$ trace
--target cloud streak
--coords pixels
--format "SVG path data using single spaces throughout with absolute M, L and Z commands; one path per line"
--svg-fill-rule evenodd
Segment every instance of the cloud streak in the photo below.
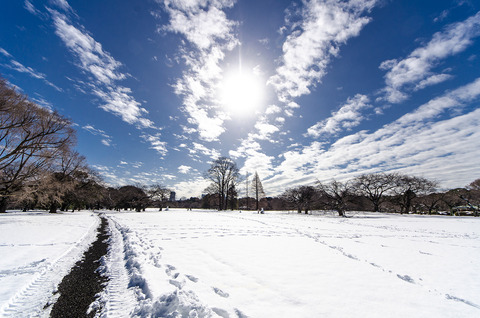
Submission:
M 463 51 L 472 44 L 472 40 L 476 37 L 480 36 L 480 12 L 463 21 L 449 25 L 442 31 L 435 33 L 430 41 L 425 45 L 416 49 L 404 59 L 399 61 L 397 59 L 384 61 L 380 66 L 381 69 L 388 71 L 385 77 L 386 86 L 383 90 L 383 98 L 391 103 L 400 103 L 408 98 L 408 91 L 422 89 L 428 86 L 442 82 L 451 78 L 451 75 L 443 73 L 439 74 L 434 73 L 432 69 L 437 66 L 441 60 L 459 53 Z
M 358 35 L 363 28 L 371 19 L 362 15 L 370 10 L 375 6 L 376 0 L 364 1 L 335 1 L 331 0 L 323 1 L 315 1 L 305 1 L 304 6 L 299 13 L 302 20 L 292 26 L 292 32 L 287 38 L 283 46 L 283 55 L 281 59 L 281 65 L 276 70 L 276 74 L 269 79 L 268 83 L 272 85 L 277 92 L 280 101 L 287 103 L 297 97 L 310 93 L 311 87 L 319 83 L 327 72 L 327 67 L 332 57 L 337 57 L 341 45 L 345 44 L 350 38 Z
M 77 66 L 87 74 L 93 77 L 94 81 L 92 90 L 94 94 L 102 100 L 104 104 L 100 107 L 104 110 L 118 116 L 127 123 L 136 125 L 140 128 L 154 128 L 153 122 L 144 116 L 149 112 L 140 106 L 141 104 L 135 100 L 130 89 L 117 84 L 116 82 L 127 78 L 127 75 L 117 70 L 123 65 L 114 59 L 108 52 L 104 51 L 101 44 L 93 39 L 83 27 L 79 28 L 70 23 L 65 15 L 53 10 L 49 10 L 52 16 L 55 32 L 77 59 Z
M 37 79 L 43 80 L 46 84 L 52 87 L 58 91 L 62 91 L 63 90 L 46 79 L 46 75 L 33 69 L 33 68 L 25 66 L 21 63 L 14 59 L 14 57 L 8 52 L 4 49 L 0 47 L 0 54 L 4 56 L 9 59 L 9 64 L 4 65 L 11 69 L 21 73 L 25 73 L 34 78 Z
M 368 96 L 359 94 L 354 97 L 348 99 L 346 104 L 341 107 L 338 111 L 332 113 L 332 116 L 317 123 L 307 130 L 307 135 L 318 138 L 322 135 L 333 135 L 338 133 L 343 130 L 348 130 L 360 124 L 363 119 L 362 111 L 367 108 L 371 107 Z
M 100 136 L 102 138 L 100 142 L 106 146 L 111 146 L 112 141 L 112 137 L 107 134 L 104 130 L 98 129 L 89 124 L 84 126 L 81 128 L 96 136 Z

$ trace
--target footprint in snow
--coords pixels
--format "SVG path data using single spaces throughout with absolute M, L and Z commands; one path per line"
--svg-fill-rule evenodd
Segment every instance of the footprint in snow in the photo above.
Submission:
M 176 270 L 176 267 L 167 264 L 166 267 L 167 267 L 165 271 L 168 276 L 171 276 L 171 272 L 174 270 Z
M 170 278 L 169 282 L 172 286 L 173 285 L 179 289 L 182 289 L 185 283 L 185 281 L 183 281 L 183 282 L 171 279 Z
M 402 275 L 404 276 L 397 274 L 397 277 L 407 282 L 412 283 L 414 284 L 415 282 L 413 278 L 412 278 L 408 275 Z
M 199 280 L 197 277 L 190 275 L 185 275 L 189 280 L 195 283 L 197 283 Z
M 213 311 L 219 316 L 224 318 L 228 318 L 230 317 L 227 311 L 223 309 L 214 307 L 213 306 L 212 311 Z
M 212 287 L 215 293 L 220 296 L 226 298 L 230 297 L 229 296 L 229 294 L 216 287 Z

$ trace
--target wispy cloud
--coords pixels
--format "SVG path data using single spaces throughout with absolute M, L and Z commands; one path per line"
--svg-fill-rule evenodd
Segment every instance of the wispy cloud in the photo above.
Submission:
M 155 150 L 163 157 L 167 154 L 168 150 L 167 149 L 167 143 L 163 141 L 161 141 L 160 134 L 158 133 L 154 135 L 145 134 L 141 135 L 141 138 L 150 143 L 150 149 L 154 149 Z
M 65 11 L 66 12 L 73 12 L 73 10 L 66 0 L 50 0 L 51 3 L 61 9 Z
M 307 135 L 315 137 L 318 137 L 324 134 L 336 134 L 343 130 L 348 130 L 356 126 L 364 119 L 361 111 L 367 108 L 370 108 L 369 99 L 366 95 L 357 94 L 355 97 L 348 99 L 346 104 L 341 107 L 338 111 L 332 113 L 332 116 L 317 123 L 307 130 Z
M 110 112 L 119 117 L 127 123 L 136 125 L 141 128 L 152 128 L 154 125 L 152 121 L 144 117 L 148 112 L 141 105 L 132 95 L 131 89 L 117 84 L 116 82 L 127 78 L 127 75 L 118 70 L 123 65 L 113 58 L 108 52 L 104 51 L 101 44 L 93 39 L 82 26 L 75 27 L 66 16 L 54 10 L 50 10 L 55 28 L 55 33 L 60 37 L 67 47 L 74 55 L 77 59 L 77 66 L 87 74 L 91 75 L 94 79 L 92 92 L 104 102 L 100 107 L 106 111 Z
M 337 56 L 341 45 L 346 43 L 350 38 L 358 35 L 361 30 L 371 19 L 362 15 L 372 9 L 376 2 L 375 0 L 363 1 L 335 1 L 331 0 L 323 1 L 317 0 L 315 1 L 304 1 L 304 6 L 299 13 L 301 17 L 301 21 L 292 25 L 290 34 L 283 45 L 283 55 L 281 59 L 281 66 L 277 68 L 275 75 L 270 78 L 268 82 L 274 87 L 279 96 L 279 100 L 286 103 L 297 97 L 310 93 L 311 87 L 319 83 L 327 71 L 327 67 L 332 57 Z
M 216 94 L 217 87 L 222 76 L 222 71 L 220 64 L 223 60 L 226 52 L 233 49 L 238 43 L 233 31 L 236 22 L 229 20 L 223 10 L 232 6 L 235 1 L 231 0 L 208 1 L 198 0 L 179 0 L 175 1 L 162 1 L 163 7 L 170 17 L 169 24 L 161 28 L 161 30 L 181 34 L 188 42 L 180 50 L 186 66 L 183 77 L 178 79 L 175 85 L 175 93 L 183 97 L 183 110 L 188 117 L 188 123 L 196 128 L 188 128 L 190 132 L 198 133 L 200 138 L 207 141 L 214 141 L 225 131 L 224 122 L 229 118 L 219 107 Z
M 416 90 L 448 80 L 452 76 L 444 73 L 437 74 L 431 70 L 438 65 L 441 60 L 459 53 L 463 51 L 472 44 L 472 39 L 476 37 L 480 36 L 480 11 L 478 13 L 464 21 L 449 25 L 441 32 L 435 33 L 432 38 L 427 44 L 416 49 L 406 58 L 402 60 L 388 60 L 383 62 L 380 66 L 381 70 L 389 70 L 385 76 L 386 87 L 383 90 L 383 98 L 392 103 L 398 103 L 408 99 L 408 90 Z
M 76 59 L 75 64 L 89 77 L 88 81 L 76 81 L 77 87 L 83 92 L 90 92 L 101 100 L 100 108 L 119 117 L 125 122 L 133 125 L 142 130 L 150 128 L 157 129 L 152 121 L 145 116 L 149 113 L 135 98 L 131 89 L 117 83 L 126 79 L 129 75 L 121 71 L 122 63 L 118 61 L 108 52 L 103 49 L 101 43 L 97 42 L 83 26 L 73 21 L 69 17 L 78 17 L 66 0 L 51 0 L 52 4 L 63 10 L 66 14 L 47 8 L 48 13 L 52 20 L 56 33 Z M 163 156 L 167 154 L 166 142 L 160 140 L 159 135 L 145 134 L 141 137 L 150 143 L 151 147 Z M 109 139 L 103 139 L 102 143 L 106 145 L 111 144 Z
M 39 16 L 43 14 L 38 10 L 35 7 L 29 0 L 25 0 L 24 3 L 24 8 L 32 14 Z
M 200 161 L 201 159 L 200 155 L 207 156 L 210 160 L 214 160 L 218 158 L 221 155 L 219 151 L 215 149 L 206 147 L 205 145 L 195 142 L 193 142 L 193 147 L 192 147 L 188 149 L 189 152 L 189 156 L 193 159 Z
M 15 59 L 9 52 L 2 48 L 0 48 L 0 54 L 4 56 L 9 59 L 9 64 L 4 64 L 4 66 L 21 73 L 25 73 L 34 78 L 37 79 L 43 80 L 44 83 L 52 87 L 58 91 L 62 91 L 62 89 L 57 86 L 49 81 L 47 79 L 45 74 L 41 73 L 30 67 L 25 66 L 21 63 L 16 60 Z
M 92 134 L 92 135 L 99 136 L 102 138 L 101 141 L 105 146 L 111 146 L 112 144 L 112 137 L 107 134 L 104 130 L 98 129 L 89 124 L 84 126 L 81 128 Z

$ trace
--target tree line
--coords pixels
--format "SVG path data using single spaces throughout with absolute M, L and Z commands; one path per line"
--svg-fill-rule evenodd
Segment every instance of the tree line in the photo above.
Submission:
M 317 182 L 312 185 L 301 185 L 287 189 L 280 195 L 276 197 L 266 197 L 260 178 L 256 171 L 252 180 L 242 180 L 237 166 L 231 158 L 223 157 L 213 161 L 205 176 L 211 181 L 211 185 L 204 191 L 208 194 L 203 198 L 201 207 L 206 208 L 215 207 L 220 210 L 233 209 L 268 209 L 277 210 L 294 209 L 301 213 L 307 214 L 312 210 L 335 210 L 339 216 L 346 216 L 347 211 L 378 211 L 409 213 L 423 213 L 430 214 L 448 211 L 452 214 L 458 214 L 464 211 L 470 211 L 477 217 L 480 203 L 480 178 L 474 181 L 466 187 L 444 191 L 439 191 L 437 182 L 423 177 L 414 176 L 397 173 L 376 173 L 364 174 L 350 180 L 344 181 Z M 243 181 L 245 181 L 246 194 L 245 198 L 236 198 L 237 190 Z M 249 194 L 249 185 L 252 198 Z M 253 200 L 254 206 L 250 204 Z

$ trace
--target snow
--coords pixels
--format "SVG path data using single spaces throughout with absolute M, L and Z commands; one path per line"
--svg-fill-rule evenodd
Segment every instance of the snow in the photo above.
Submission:
M 89 212 L 61 214 L 51 214 L 42 212 L 24 213 L 18 212 L 14 213 L 0 214 L 0 317 L 47 317 L 51 308 L 43 309 L 46 304 L 56 301 L 53 293 L 61 280 L 81 257 L 89 245 L 96 238 L 96 229 L 100 220 Z
M 480 313 L 480 275 L 478 270 L 480 263 L 480 222 L 475 218 L 431 217 L 357 213 L 353 218 L 341 218 L 330 216 L 308 216 L 278 212 L 263 215 L 250 212 L 192 212 L 172 210 L 167 212 L 125 213 L 114 213 L 107 215 L 121 235 L 116 235 L 116 240 L 121 239 L 125 255 L 125 275 L 129 277 L 128 288 L 108 297 L 106 303 L 129 299 L 121 313 L 108 306 L 103 315 L 107 317 L 127 316 L 154 317 L 192 317 L 401 317 L 478 317 Z
M 102 272 L 111 279 L 92 307 L 103 307 L 99 317 L 480 317 L 480 219 L 468 217 L 426 216 L 371 213 L 356 213 L 350 218 L 340 218 L 332 214 L 310 215 L 268 211 L 264 214 L 248 211 L 190 211 L 172 209 L 168 211 L 126 212 L 105 212 L 110 226 L 109 252 L 102 262 Z M 0 216 L 0 253 L 9 256 L 0 258 L 0 315 L 13 317 L 48 316 L 42 309 L 57 284 L 93 238 L 99 220 L 90 213 L 79 213 L 59 215 L 38 215 L 15 213 Z M 32 286 L 36 286 L 36 295 L 25 293 Z M 37 278 L 49 275 L 50 282 Z M 56 274 L 49 274 L 54 265 Z M 64 258 L 70 260 L 59 265 Z

